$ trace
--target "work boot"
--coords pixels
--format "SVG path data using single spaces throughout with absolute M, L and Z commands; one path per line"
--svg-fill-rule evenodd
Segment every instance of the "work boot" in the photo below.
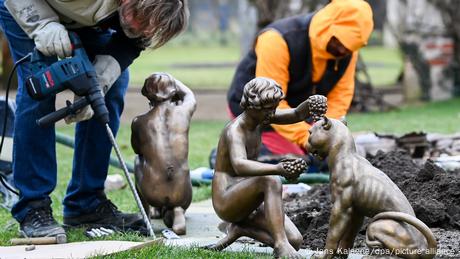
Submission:
M 52 213 L 51 204 L 51 200 L 43 200 L 39 201 L 33 201 L 29 203 L 30 209 L 21 223 L 20 221 L 20 232 L 21 236 L 26 237 L 50 237 L 60 235 L 65 235 L 65 231 L 56 221 L 53 217 Z
M 64 216 L 64 226 L 69 227 L 80 227 L 97 228 L 101 227 L 110 228 L 119 231 L 123 232 L 130 231 L 137 231 L 143 234 L 147 233 L 145 225 L 142 217 L 137 213 L 121 213 L 118 209 L 111 201 L 107 199 L 103 199 L 97 207 L 91 212 L 84 213 L 78 216 Z

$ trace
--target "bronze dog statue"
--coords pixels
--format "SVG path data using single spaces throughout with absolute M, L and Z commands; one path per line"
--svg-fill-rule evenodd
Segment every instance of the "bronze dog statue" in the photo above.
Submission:
M 331 183 L 330 181 L 332 204 L 331 214 L 325 249 L 321 255 L 316 255 L 312 258 L 330 258 L 353 247 L 355 237 L 363 222 L 364 217 L 373 218 L 366 231 L 366 245 L 372 249 L 384 249 L 392 255 L 404 258 L 417 259 L 429 259 L 435 257 L 437 245 L 435 237 L 429 228 L 422 222 L 416 218 L 413 209 L 404 195 L 385 173 L 374 167 L 364 158 L 359 155 L 356 151 L 354 140 L 348 128 L 340 121 L 325 117 L 310 128 L 309 144 L 308 151 L 321 159 L 327 158 L 331 175 Z
M 172 228 L 177 235 L 185 234 L 186 230 L 184 213 L 191 203 L 192 193 L 188 162 L 188 134 L 191 118 L 196 107 L 196 101 L 191 90 L 168 74 L 162 73 L 156 73 L 147 78 L 142 89 L 142 94 L 150 101 L 151 109 L 146 113 L 136 117 L 131 124 L 132 131 L 131 144 L 137 156 L 135 162 L 135 176 L 137 189 L 147 213 L 150 214 L 149 206 L 155 207 L 157 212 L 159 211 L 166 225 Z

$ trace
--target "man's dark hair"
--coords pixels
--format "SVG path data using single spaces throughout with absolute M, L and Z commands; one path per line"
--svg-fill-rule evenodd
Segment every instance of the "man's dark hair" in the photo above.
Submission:
M 148 42 L 153 44 L 153 48 L 159 48 L 174 37 L 181 33 L 187 27 L 189 15 L 188 4 L 188 0 L 141 0 L 137 1 L 129 1 L 124 5 L 122 5 L 121 12 L 126 14 L 130 14 L 135 17 L 143 31 L 145 40 Z

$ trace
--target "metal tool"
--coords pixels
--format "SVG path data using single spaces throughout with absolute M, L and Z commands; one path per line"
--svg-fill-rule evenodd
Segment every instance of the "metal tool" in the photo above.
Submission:
M 144 220 L 147 226 L 149 233 L 151 237 L 155 238 L 155 235 L 153 229 L 151 225 L 150 220 L 145 211 L 139 196 L 133 183 L 131 179 L 127 168 L 118 146 L 116 142 L 112 132 L 108 124 L 106 122 L 105 126 L 110 140 L 114 148 L 121 165 L 122 165 L 123 171 L 130 187 L 133 193 Z

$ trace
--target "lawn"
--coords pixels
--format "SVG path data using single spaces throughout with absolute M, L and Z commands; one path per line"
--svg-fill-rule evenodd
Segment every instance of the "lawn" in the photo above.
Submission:
M 370 131 L 382 133 L 392 133 L 401 134 L 416 131 L 432 132 L 448 134 L 455 133 L 460 133 L 460 99 L 456 98 L 448 101 L 415 104 L 408 107 L 403 107 L 397 110 L 381 113 L 350 114 L 347 118 L 349 122 L 350 129 L 355 132 L 360 131 Z
M 239 49 L 236 45 L 222 46 L 217 45 L 209 46 L 191 46 L 169 45 L 159 49 L 144 51 L 141 55 L 130 67 L 131 75 L 131 84 L 135 86 L 142 86 L 146 77 L 152 73 L 160 71 L 169 73 L 176 77 L 190 87 L 194 89 L 226 89 L 230 83 L 233 75 L 235 66 L 239 58 Z
M 131 84 L 137 87 L 142 86 L 146 77 L 154 72 L 160 71 L 167 72 L 173 75 L 190 87 L 194 89 L 227 89 L 230 84 L 237 64 L 240 58 L 240 50 L 237 45 L 231 44 L 226 46 L 212 45 L 195 45 L 187 46 L 172 44 L 156 50 L 148 50 L 142 53 L 140 57 L 134 62 L 130 68 L 131 72 Z M 374 46 L 369 46 L 362 49 L 361 53 L 364 61 L 367 65 L 369 73 L 374 84 L 379 85 L 390 85 L 395 82 L 402 68 L 402 59 L 398 50 Z

